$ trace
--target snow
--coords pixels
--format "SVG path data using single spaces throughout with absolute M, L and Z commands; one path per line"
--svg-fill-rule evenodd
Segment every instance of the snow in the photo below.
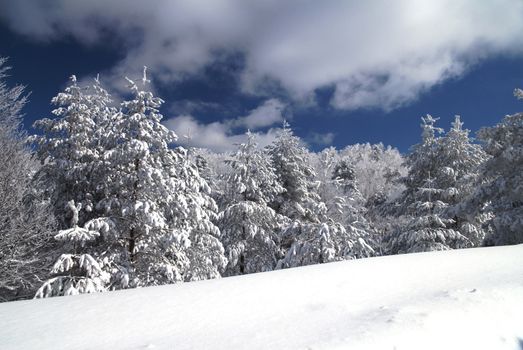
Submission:
M 348 261 L 206 281 L 97 294 L 24 301 L 0 304 L 0 348 L 4 350 L 19 349 L 321 349 L 523 349 L 523 245 L 519 245 L 392 256 Z

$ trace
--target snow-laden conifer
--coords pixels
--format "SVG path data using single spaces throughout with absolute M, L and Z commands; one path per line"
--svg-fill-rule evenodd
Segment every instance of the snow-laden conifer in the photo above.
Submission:
M 282 219 L 268 204 L 285 191 L 280 184 L 267 154 L 257 148 L 254 134 L 248 132 L 246 142 L 239 145 L 237 150 L 228 162 L 232 171 L 227 175 L 226 205 L 218 217 L 218 224 L 221 230 L 226 253 L 229 260 L 226 272 L 227 275 L 234 275 L 273 270 L 281 253 L 278 232 Z
M 115 245 L 120 249 L 115 249 L 105 262 L 112 272 L 112 287 L 117 288 L 162 284 L 180 281 L 218 277 L 220 269 L 225 265 L 223 250 L 218 238 L 219 230 L 211 221 L 216 209 L 214 202 L 206 193 L 208 189 L 206 182 L 199 176 L 196 167 L 189 163 L 185 150 L 174 151 L 168 146 L 176 140 L 176 135 L 161 123 L 162 116 L 158 110 L 163 101 L 149 91 L 141 89 L 134 81 L 127 79 L 133 98 L 122 103 L 122 110 L 116 117 L 111 133 L 113 148 L 106 152 L 105 157 L 109 169 L 108 194 L 97 206 L 116 223 Z M 143 87 L 148 82 L 144 70 Z
M 387 238 L 387 245 L 386 250 L 391 254 L 462 248 L 473 245 L 471 241 L 458 231 L 456 215 L 449 216 L 449 204 L 453 199 L 452 195 L 457 195 L 457 179 L 451 176 L 456 172 L 463 176 L 467 175 L 465 167 L 459 162 L 474 163 L 473 161 L 454 158 L 451 150 L 445 149 L 455 142 L 456 134 L 461 126 L 459 119 L 455 123 L 455 129 L 451 134 L 452 139 L 443 142 L 442 137 L 436 137 L 436 133 L 444 131 L 434 125 L 437 120 L 428 115 L 422 118 L 422 142 L 414 146 L 407 159 L 409 174 L 403 179 L 406 186 L 406 190 L 400 199 L 400 205 L 397 214 L 405 217 L 405 225 L 397 227 Z M 472 152 L 476 148 L 469 147 L 468 151 Z
M 489 245 L 502 245 L 523 243 L 523 116 L 523 112 L 507 116 L 495 126 L 481 129 L 478 133 L 478 137 L 483 143 L 485 151 L 491 158 L 486 161 L 483 166 L 480 179 L 482 183 L 472 195 L 468 203 L 469 210 L 477 212 L 485 211 L 492 212 L 493 217 L 490 223 L 492 234 L 487 236 L 485 243 Z M 517 88 L 514 93 L 518 99 L 523 99 L 523 91 Z M 487 204 L 487 209 L 483 207 Z
M 274 168 L 280 182 L 285 190 L 271 204 L 274 209 L 279 213 L 292 219 L 303 220 L 313 220 L 316 216 L 314 207 L 319 199 L 318 195 L 315 193 L 313 179 L 315 175 L 308 156 L 308 152 L 298 137 L 294 135 L 288 123 L 284 121 L 283 127 L 272 144 L 268 146 L 268 151 Z
M 464 248 L 470 245 L 469 240 L 458 231 L 451 228 L 455 223 L 454 220 L 445 218 L 444 213 L 448 204 L 436 198 L 442 197 L 444 190 L 440 189 L 434 187 L 434 181 L 429 174 L 424 186 L 420 187 L 414 194 L 416 200 L 409 206 L 408 210 L 411 218 L 407 225 L 398 232 L 392 235 L 388 243 L 387 251 L 391 254 L 397 254 L 443 250 L 448 250 L 452 248 Z
M 488 217 L 488 213 L 478 213 L 474 214 L 468 213 L 463 204 L 479 183 L 478 180 L 480 174 L 481 166 L 488 157 L 479 144 L 473 144 L 468 135 L 470 130 L 463 129 L 463 124 L 459 116 L 456 116 L 451 128 L 444 137 L 440 138 L 437 154 L 437 160 L 440 165 L 437 180 L 437 186 L 445 191 L 442 194 L 442 199 L 448 204 L 448 208 L 444 214 L 455 221 L 452 227 L 467 237 L 473 246 L 478 246 L 482 244 L 486 232 L 482 226 Z
M 70 86 L 54 100 L 62 105 L 55 112 L 57 119 L 41 121 L 38 125 L 44 127 L 44 135 L 35 138 L 42 159 L 46 164 L 41 176 L 51 184 L 50 191 L 58 213 L 62 213 L 62 230 L 54 237 L 64 242 L 63 253 L 52 272 L 53 279 L 41 288 L 38 296 L 48 296 L 62 293 L 68 281 L 65 277 L 76 277 L 76 291 L 67 285 L 67 293 L 88 292 L 95 290 L 115 289 L 218 277 L 226 262 L 219 238 L 219 231 L 212 221 L 217 210 L 216 205 L 209 195 L 209 187 L 183 149 L 174 150 L 169 147 L 176 139 L 176 135 L 161 124 L 162 117 L 158 109 L 163 101 L 128 78 L 132 99 L 123 102 L 119 113 L 109 106 L 109 96 L 97 79 L 89 94 L 85 94 L 74 78 Z M 97 283 L 83 283 L 80 277 L 96 279 Z M 145 86 L 148 81 L 145 72 L 141 85 Z M 68 198 L 65 209 L 59 207 Z
M 78 226 L 78 211 L 80 207 L 72 200 L 67 204 L 67 208 L 70 212 L 70 224 L 71 228 L 62 230 L 55 235 L 55 239 L 63 243 L 62 250 L 73 252 L 61 254 L 50 271 L 52 277 L 41 286 L 36 293 L 35 297 L 40 298 L 81 294 L 99 292 L 105 291 L 110 277 L 108 273 L 103 271 L 98 261 L 89 252 L 89 245 L 93 244 L 99 238 L 100 234 L 99 230 L 94 230 L 93 223 L 87 222 L 84 227 Z
M 421 118 L 422 122 L 421 126 L 422 130 L 422 142 L 411 147 L 411 151 L 406 159 L 406 164 L 409 169 L 408 173 L 402 180 L 406 188 L 400 199 L 403 205 L 399 208 L 400 212 L 405 213 L 410 205 L 417 200 L 417 192 L 425 185 L 430 173 L 433 179 L 440 168 L 436 160 L 439 144 L 439 134 L 443 133 L 444 129 L 434 126 L 439 118 L 434 118 L 430 115 Z
M 104 158 L 108 145 L 106 136 L 111 134 L 112 119 L 116 110 L 110 106 L 111 100 L 109 94 L 102 87 L 97 77 L 93 85 L 86 87 L 80 86 L 74 74 L 70 79 L 70 84 L 51 101 L 58 107 L 52 112 L 56 118 L 38 120 L 34 125 L 42 131 L 41 135 L 32 136 L 32 141 L 36 144 L 38 157 L 43 164 L 36 176 L 39 184 L 45 187 L 52 204 L 61 229 L 54 237 L 61 243 L 58 251 L 62 254 L 51 270 L 52 278 L 44 283 L 37 293 L 36 297 L 44 297 L 102 291 L 108 287 L 109 274 L 101 269 L 103 256 L 108 247 L 105 238 L 110 231 L 107 225 L 112 224 L 110 219 L 102 217 L 96 207 L 100 200 L 106 195 L 109 175 Z
M 289 169 L 290 174 L 301 166 L 309 170 L 310 177 L 302 175 L 301 186 L 294 185 L 295 188 L 307 189 L 307 193 L 301 197 L 304 204 L 298 208 L 308 208 L 308 215 L 300 217 L 290 217 L 290 223 L 284 226 L 281 235 L 282 245 L 286 251 L 285 256 L 278 263 L 278 268 L 292 267 L 352 258 L 366 257 L 374 254 L 374 250 L 366 241 L 369 237 L 369 231 L 365 221 L 358 209 L 354 199 L 344 193 L 342 182 L 333 175 L 337 157 L 335 149 L 327 149 L 317 157 L 316 173 L 311 162 L 311 158 L 304 149 L 301 157 L 287 157 L 289 163 L 285 165 L 284 169 Z M 292 147 L 299 147 L 299 140 L 284 140 L 296 137 L 284 129 L 282 133 L 280 143 Z M 297 171 L 294 177 L 288 175 L 286 183 L 292 183 L 299 174 Z M 297 154 L 298 150 L 290 150 L 287 154 Z M 299 161 L 304 165 L 294 163 Z M 271 152 L 275 151 L 273 146 Z M 298 196 L 288 198 L 299 198 Z
M 68 214 L 67 203 L 72 199 L 79 207 L 80 225 L 95 216 L 94 207 L 98 199 L 104 195 L 105 178 L 106 174 L 100 173 L 103 169 L 104 156 L 106 148 L 106 134 L 111 132 L 110 120 L 116 111 L 109 106 L 111 102 L 109 94 L 102 88 L 98 78 L 92 86 L 84 87 L 79 85 L 74 74 L 70 79 L 70 84 L 51 101 L 58 107 L 52 111 L 56 118 L 46 118 L 36 121 L 34 126 L 42 131 L 42 135 L 34 135 L 31 140 L 36 144 L 38 157 L 44 163 L 37 176 L 43 185 L 47 187 L 57 218 L 61 223 L 62 228 L 67 228 Z

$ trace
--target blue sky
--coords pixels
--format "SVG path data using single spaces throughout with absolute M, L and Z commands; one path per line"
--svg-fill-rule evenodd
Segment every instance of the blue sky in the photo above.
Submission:
M 466 127 L 474 132 L 482 126 L 493 125 L 505 115 L 522 110 L 523 105 L 512 96 L 513 89 L 523 85 L 523 3 L 516 0 L 500 0 L 495 3 L 468 1 L 403 1 L 391 2 L 376 0 L 364 3 L 353 1 L 286 1 L 243 2 L 234 0 L 191 2 L 160 0 L 153 9 L 138 1 L 41 1 L 21 0 L 16 2 L 0 0 L 0 55 L 10 57 L 11 81 L 25 84 L 32 93 L 26 111 L 25 123 L 28 128 L 35 119 L 50 115 L 50 99 L 62 88 L 72 73 L 87 81 L 100 72 L 102 81 L 117 96 L 122 93 L 123 76 L 138 77 L 143 66 L 148 65 L 155 92 L 166 101 L 163 110 L 166 125 L 181 134 L 191 134 L 190 145 L 226 150 L 242 139 L 247 127 L 259 133 L 261 144 L 270 142 L 284 117 L 290 121 L 293 128 L 315 151 L 330 145 L 340 148 L 358 142 L 385 143 L 406 152 L 411 145 L 419 141 L 420 117 L 428 113 L 440 118 L 439 126 L 448 128 L 455 114 L 461 115 Z

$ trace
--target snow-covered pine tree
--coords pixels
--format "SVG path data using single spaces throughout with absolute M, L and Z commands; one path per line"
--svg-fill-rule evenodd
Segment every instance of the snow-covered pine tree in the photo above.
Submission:
M 270 205 L 276 210 L 276 212 L 292 219 L 301 220 L 315 220 L 315 206 L 319 198 L 315 190 L 315 185 L 313 181 L 315 174 L 310 162 L 308 152 L 299 138 L 295 136 L 288 123 L 284 121 L 282 130 L 280 130 L 272 144 L 268 146 L 268 151 L 277 176 L 285 191 L 278 196 Z
M 78 227 L 79 213 L 80 206 L 75 205 L 74 199 L 67 203 L 67 208 L 70 212 L 70 229 L 60 230 L 55 239 L 64 243 L 62 249 L 73 252 L 62 254 L 57 260 L 51 270 L 52 277 L 41 286 L 36 293 L 35 298 L 72 295 L 105 291 L 110 277 L 108 273 L 103 271 L 97 260 L 90 254 L 85 251 L 89 251 L 88 245 L 95 241 L 100 235 L 100 227 L 96 227 L 96 219 L 87 223 L 84 227 Z
M 440 189 L 434 187 L 434 179 L 430 177 L 429 172 L 425 185 L 419 188 L 415 193 L 417 200 L 409 206 L 409 211 L 412 217 L 407 227 L 393 235 L 388 243 L 388 252 L 391 254 L 397 254 L 443 250 L 447 250 L 453 248 L 463 248 L 469 245 L 468 239 L 459 232 L 449 227 L 455 223 L 452 219 L 446 219 L 441 215 L 447 207 L 446 203 L 435 198 L 442 196 L 444 190 Z
M 220 211 L 226 206 L 226 200 L 225 196 L 226 192 L 227 184 L 226 180 L 229 176 L 232 169 L 225 161 L 231 157 L 231 152 L 221 153 L 216 153 L 210 150 L 203 148 L 194 148 L 190 154 L 192 162 L 196 164 L 200 175 L 206 180 L 211 189 L 211 196 L 216 202 Z
M 162 284 L 188 280 L 218 277 L 226 262 L 221 244 L 218 239 L 219 231 L 212 221 L 215 204 L 204 191 L 208 188 L 204 180 L 199 177 L 196 167 L 189 164 L 187 154 L 183 149 L 174 152 L 168 146 L 176 140 L 176 135 L 160 123 L 162 117 L 158 109 L 163 102 L 149 91 L 140 89 L 134 81 L 127 79 L 133 95 L 132 100 L 122 102 L 122 111 L 117 115 L 111 132 L 107 135 L 113 139 L 114 148 L 108 151 L 105 158 L 109 172 L 107 195 L 98 205 L 115 225 L 115 245 L 119 247 L 106 257 L 104 264 L 110 269 L 113 278 L 111 284 L 112 288 L 121 288 Z M 145 67 L 142 85 L 147 83 Z
M 70 79 L 70 83 L 65 90 L 52 99 L 52 103 L 59 107 L 51 112 L 55 115 L 54 119 L 45 118 L 35 122 L 34 127 L 42 131 L 42 135 L 35 135 L 31 139 L 37 147 L 37 155 L 43 165 L 37 176 L 48 190 L 57 218 L 61 223 L 62 228 L 68 227 L 69 201 L 73 199 L 79 208 L 79 221 L 80 225 L 91 219 L 96 201 L 96 192 L 99 192 L 98 186 L 103 185 L 103 176 L 96 173 L 100 171 L 105 149 L 104 138 L 105 133 L 110 132 L 110 125 L 108 121 L 116 111 L 108 106 L 111 101 L 109 95 L 101 86 L 98 79 L 94 85 L 88 88 L 79 86 L 74 75 Z
M 55 208 L 55 213 L 62 229 L 54 238 L 63 243 L 59 250 L 62 253 L 51 270 L 52 278 L 45 282 L 37 292 L 35 297 L 45 297 L 102 291 L 106 289 L 106 284 L 109 280 L 106 272 L 102 271 L 99 260 L 102 251 L 107 248 L 101 237 L 110 231 L 112 223 L 104 218 L 99 218 L 95 206 L 105 193 L 106 180 L 107 174 L 104 170 L 104 157 L 106 148 L 104 135 L 110 130 L 110 122 L 115 110 L 109 106 L 111 101 L 108 93 L 102 88 L 98 79 L 88 88 L 80 87 L 77 83 L 76 77 L 72 76 L 69 86 L 51 101 L 59 107 L 52 111 L 56 119 L 43 119 L 36 122 L 35 127 L 42 129 L 42 134 L 31 138 L 38 148 L 38 156 L 43 164 L 36 177 L 40 186 L 43 186 Z
M 172 151 L 174 163 L 168 167 L 172 177 L 178 180 L 180 191 L 176 193 L 175 201 L 178 205 L 170 208 L 169 216 L 173 221 L 172 226 L 185 229 L 189 232 L 189 239 L 191 243 L 186 252 L 189 264 L 183 275 L 184 281 L 191 281 L 215 278 L 221 277 L 227 263 L 224 253 L 224 249 L 220 239 L 221 233 L 215 224 L 218 210 L 216 203 L 211 196 L 212 191 L 207 181 L 201 176 L 197 165 L 182 146 Z
M 286 191 L 290 191 L 293 195 L 281 196 L 277 208 L 283 208 L 282 214 L 289 217 L 290 223 L 285 226 L 281 234 L 282 246 L 286 251 L 285 257 L 279 261 L 277 267 L 282 268 L 321 263 L 350 258 L 371 256 L 375 252 L 365 241 L 366 232 L 361 232 L 351 225 L 344 226 L 345 221 L 344 212 L 347 202 L 339 195 L 331 196 L 333 189 L 341 193 L 336 189 L 328 186 L 333 185 L 332 175 L 322 176 L 326 172 L 322 169 L 319 179 L 312 165 L 310 157 L 298 138 L 292 134 L 288 124 L 284 124 L 284 128 L 269 149 L 273 163 Z M 327 167 L 327 163 L 332 165 L 333 151 L 327 151 L 319 162 L 321 168 Z M 323 200 L 318 192 L 325 194 Z
M 444 165 L 446 160 L 452 166 L 450 159 L 444 159 L 441 143 L 441 139 L 435 136 L 435 132 L 443 132 L 433 124 L 438 120 L 428 115 L 422 119 L 422 142 L 414 146 L 406 161 L 409 168 L 409 173 L 403 180 L 407 188 L 400 199 L 400 206 L 397 215 L 406 217 L 406 225 L 398 227 L 386 239 L 387 245 L 385 249 L 390 254 L 462 248 L 470 245 L 470 241 L 458 231 L 451 228 L 456 224 L 454 220 L 446 217 L 446 211 L 449 206 L 447 202 L 449 195 L 456 192 L 451 182 L 447 181 L 451 168 Z
M 481 212 L 485 204 L 488 203 L 487 211 L 491 211 L 493 215 L 490 225 L 493 232 L 485 238 L 485 245 L 503 245 L 523 243 L 523 116 L 523 112 L 507 116 L 495 126 L 481 129 L 478 133 L 478 137 L 483 143 L 485 152 L 491 157 L 484 164 L 480 177 L 482 183 L 471 196 L 468 202 L 470 210 L 476 212 Z M 523 99 L 523 90 L 517 89 L 513 92 L 518 99 Z
M 343 258 L 358 258 L 367 257 L 375 255 L 374 249 L 377 245 L 375 234 L 373 229 L 364 216 L 366 211 L 363 198 L 359 190 L 354 167 L 350 160 L 346 157 L 341 158 L 337 151 L 333 148 L 327 148 L 318 154 L 318 163 L 316 167 L 317 171 L 318 192 L 320 196 L 320 200 L 327 205 L 326 217 L 342 224 L 344 228 L 345 232 L 343 239 L 338 246 L 342 248 L 344 241 L 348 246 L 340 249 L 344 251 Z
M 450 226 L 464 235 L 469 239 L 471 245 L 476 246 L 481 245 L 486 233 L 482 226 L 483 222 L 488 218 L 488 214 L 482 213 L 471 215 L 467 212 L 462 204 L 473 191 L 478 184 L 478 179 L 480 172 L 480 167 L 488 158 L 480 145 L 472 143 L 469 137 L 469 130 L 462 128 L 463 124 L 459 116 L 456 116 L 451 128 L 444 137 L 440 139 L 438 151 L 438 161 L 441 165 L 438 175 L 438 187 L 444 189 L 443 199 L 448 205 L 445 216 L 454 220 L 454 223 Z
M 435 126 L 436 121 L 440 118 L 434 118 L 429 114 L 421 118 L 422 122 L 421 126 L 422 130 L 422 142 L 413 146 L 410 153 L 407 157 L 405 162 L 409 170 L 407 175 L 402 180 L 405 186 L 405 190 L 399 200 L 402 205 L 398 208 L 400 213 L 404 213 L 413 202 L 417 201 L 417 196 L 420 188 L 424 187 L 430 173 L 433 179 L 436 173 L 440 170 L 437 158 L 439 143 L 439 138 L 437 134 L 443 133 L 443 129 Z
M 368 257 L 377 254 L 381 238 L 376 232 L 369 221 L 365 217 L 367 210 L 364 206 L 364 199 L 359 189 L 354 167 L 346 157 L 336 163 L 332 171 L 331 179 L 341 192 L 345 203 L 342 207 L 342 216 L 340 220 L 354 242 L 350 256 L 352 258 Z
M 227 187 L 225 196 L 226 204 L 217 221 L 222 233 L 222 239 L 229 262 L 225 274 L 229 276 L 273 270 L 281 254 L 278 233 L 282 219 L 268 204 L 284 191 L 274 171 L 268 155 L 257 148 L 254 134 L 247 132 L 247 141 L 239 145 L 231 160 L 227 161 L 232 171 L 228 174 L 226 179 Z

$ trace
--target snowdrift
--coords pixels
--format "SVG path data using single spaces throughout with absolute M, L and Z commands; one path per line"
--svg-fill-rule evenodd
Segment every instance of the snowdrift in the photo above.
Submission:
M 334 263 L 223 279 L 99 294 L 25 301 L 0 304 L 0 349 L 318 349 L 523 349 L 523 245 L 384 257 Z

